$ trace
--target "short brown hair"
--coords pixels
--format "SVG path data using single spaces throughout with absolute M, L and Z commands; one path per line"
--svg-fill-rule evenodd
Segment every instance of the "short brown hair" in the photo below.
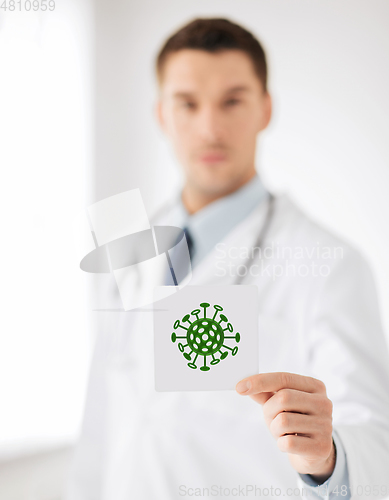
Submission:
M 259 41 L 248 31 L 239 25 L 234 23 L 227 19 L 221 18 L 197 18 L 187 24 L 181 28 L 171 36 L 167 40 L 161 49 L 156 60 L 156 69 L 158 81 L 162 81 L 163 68 L 169 54 L 185 49 L 195 49 L 202 50 L 213 53 L 228 50 L 240 50 L 244 52 L 249 56 L 253 63 L 255 71 L 262 84 L 264 91 L 267 91 L 267 66 L 265 53 Z

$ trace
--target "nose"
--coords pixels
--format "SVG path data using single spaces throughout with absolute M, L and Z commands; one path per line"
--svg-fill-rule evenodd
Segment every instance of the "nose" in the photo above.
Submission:
M 220 111 L 215 107 L 210 105 L 208 106 L 203 106 L 199 114 L 198 119 L 198 127 L 199 133 L 201 137 L 204 141 L 213 143 L 221 141 L 223 134 L 223 122 L 222 117 Z

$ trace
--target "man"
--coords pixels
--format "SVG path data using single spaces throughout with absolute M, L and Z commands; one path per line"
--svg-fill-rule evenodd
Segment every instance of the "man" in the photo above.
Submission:
M 374 284 L 369 269 L 356 251 L 309 220 L 285 195 L 273 200 L 260 181 L 255 168 L 256 139 L 271 120 L 271 98 L 267 88 L 266 57 L 258 41 L 243 28 L 225 19 L 197 19 L 180 29 L 164 45 L 157 58 L 159 97 L 157 115 L 160 125 L 171 142 L 186 177 L 181 194 L 156 216 L 153 223 L 185 226 L 190 246 L 193 271 L 190 285 L 218 285 L 256 283 L 259 293 L 260 323 L 260 371 L 238 383 L 234 392 L 158 393 L 154 391 L 151 318 L 143 312 L 114 316 L 99 324 L 81 440 L 78 448 L 69 499 L 171 499 L 189 496 L 259 496 L 300 498 L 301 494 L 321 498 L 382 498 L 389 494 L 389 381 L 387 348 L 380 323 Z M 272 250 L 251 261 L 246 259 L 261 234 L 261 248 Z

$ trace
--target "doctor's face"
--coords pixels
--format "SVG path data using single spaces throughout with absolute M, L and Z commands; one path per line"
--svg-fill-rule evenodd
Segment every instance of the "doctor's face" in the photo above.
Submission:
M 209 53 L 202 50 L 185 49 L 169 55 L 164 66 L 157 109 L 159 122 L 171 142 L 178 160 L 184 169 L 187 187 L 205 196 L 214 197 L 222 196 L 234 191 L 250 179 L 255 174 L 255 154 L 257 134 L 268 125 L 271 114 L 271 100 L 269 94 L 263 91 L 262 84 L 255 72 L 252 61 L 247 54 L 239 50 L 227 50 L 217 53 Z

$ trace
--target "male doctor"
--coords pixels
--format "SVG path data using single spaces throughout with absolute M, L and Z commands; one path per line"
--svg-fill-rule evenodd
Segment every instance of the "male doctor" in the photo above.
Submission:
M 387 348 L 380 321 L 375 288 L 369 268 L 357 251 L 307 218 L 286 196 L 271 197 L 256 173 L 255 162 L 256 138 L 271 119 L 271 98 L 267 88 L 267 71 L 264 50 L 251 33 L 226 19 L 197 19 L 184 26 L 165 43 L 156 60 L 159 89 L 157 117 L 183 168 L 185 180 L 182 191 L 155 216 L 154 224 L 185 226 L 193 270 L 190 285 L 256 284 L 259 292 L 260 328 L 260 372 L 238 382 L 234 391 L 159 393 L 154 391 L 152 315 L 146 311 L 100 314 L 97 321 L 96 341 L 81 437 L 76 453 L 68 497 L 72 500 L 165 500 L 227 496 L 242 498 L 257 496 L 299 498 L 383 498 L 389 495 L 389 368 Z M 263 233 L 262 246 L 272 250 L 247 263 L 248 249 L 254 248 L 258 233 Z

